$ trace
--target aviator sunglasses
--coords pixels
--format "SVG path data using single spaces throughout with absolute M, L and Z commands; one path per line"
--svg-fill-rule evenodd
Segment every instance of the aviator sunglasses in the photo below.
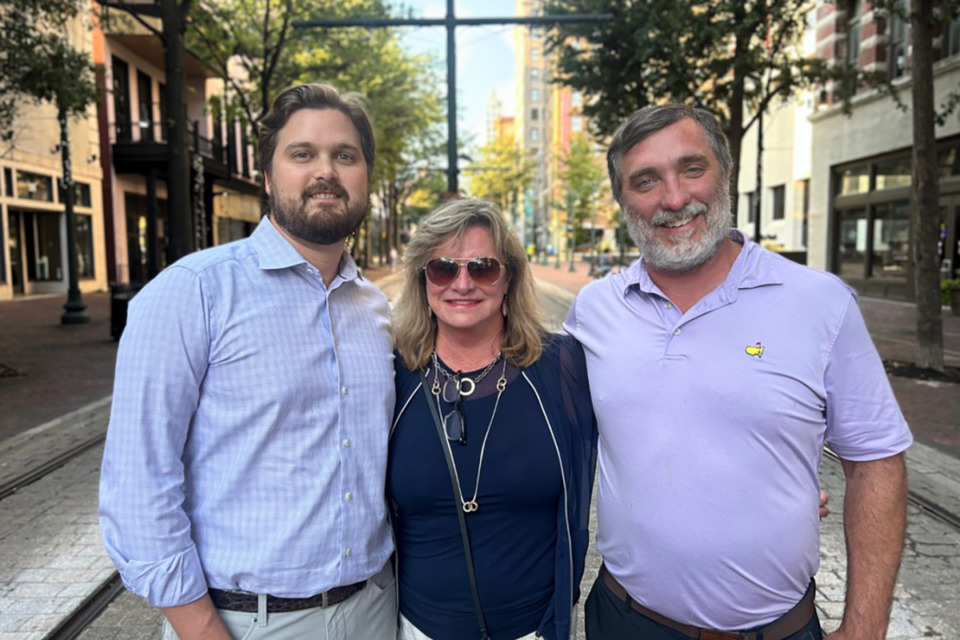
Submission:
M 424 269 L 427 278 L 433 285 L 442 287 L 447 286 L 456 280 L 459 275 L 461 266 L 465 266 L 470 277 L 477 285 L 486 286 L 493 286 L 499 281 L 502 270 L 502 265 L 497 259 L 488 257 L 480 257 L 469 259 L 457 259 L 441 257 L 428 261 Z

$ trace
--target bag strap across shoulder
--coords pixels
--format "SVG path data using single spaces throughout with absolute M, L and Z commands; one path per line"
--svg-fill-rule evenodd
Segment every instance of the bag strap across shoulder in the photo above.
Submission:
M 454 501 L 460 527 L 466 560 L 467 569 L 475 611 L 480 629 L 482 640 L 491 640 L 483 614 L 476 582 L 472 553 L 464 513 L 459 499 L 460 489 L 451 452 L 446 439 L 446 435 L 434 399 L 431 395 L 425 373 L 420 370 L 421 385 L 431 411 L 447 464 L 451 480 L 455 501 Z

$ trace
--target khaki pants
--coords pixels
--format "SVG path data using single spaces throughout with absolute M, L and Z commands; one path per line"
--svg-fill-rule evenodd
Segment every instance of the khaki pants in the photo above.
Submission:
M 265 623 L 258 620 L 256 613 L 237 612 L 220 610 L 220 614 L 234 640 L 395 640 L 397 631 L 396 585 L 392 564 L 388 562 L 384 569 L 368 581 L 365 588 L 341 603 L 325 608 L 317 608 L 294 612 L 268 614 Z M 163 640 L 180 640 L 166 620 L 163 627 Z

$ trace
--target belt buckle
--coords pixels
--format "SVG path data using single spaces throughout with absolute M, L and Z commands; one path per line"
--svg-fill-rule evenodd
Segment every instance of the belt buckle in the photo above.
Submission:
M 714 630 L 701 629 L 699 636 L 699 640 L 740 640 L 746 636 L 738 632 L 726 632 Z

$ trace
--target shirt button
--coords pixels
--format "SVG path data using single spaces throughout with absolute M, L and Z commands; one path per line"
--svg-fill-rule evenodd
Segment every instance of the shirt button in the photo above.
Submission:
M 343 443 L 344 448 L 349 448 L 351 445 L 351 443 L 349 439 L 345 439 L 343 442 Z
M 680 335 L 681 331 L 681 330 L 679 327 L 675 329 L 674 334 L 675 335 Z
M 347 395 L 347 387 L 345 386 L 344 385 L 341 389 L 342 395 Z
M 666 309 L 670 309 L 673 307 L 672 303 L 668 302 L 667 301 L 664 305 L 665 310 Z
M 351 557 L 352 555 L 352 550 L 351 548 L 347 548 L 345 551 L 345 556 L 347 557 Z
M 347 492 L 346 491 L 345 498 L 347 501 L 351 501 L 352 499 L 352 492 Z

